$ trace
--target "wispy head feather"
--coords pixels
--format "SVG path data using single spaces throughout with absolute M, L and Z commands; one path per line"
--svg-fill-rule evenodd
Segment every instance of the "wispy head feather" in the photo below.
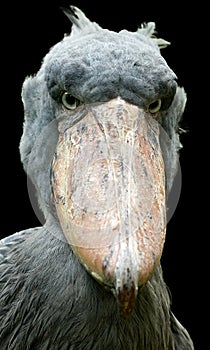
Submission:
M 155 29 L 155 23 L 153 22 L 149 22 L 147 23 L 143 23 L 139 29 L 136 31 L 139 33 L 149 37 L 153 39 L 156 43 L 160 49 L 167 47 L 171 43 L 161 38 L 157 38 L 156 35 L 157 33 Z
M 100 30 L 101 28 L 97 23 L 93 22 L 90 21 L 80 9 L 74 6 L 70 6 L 69 8 L 65 8 L 61 7 L 62 10 L 72 23 L 73 24 L 71 32 L 71 35 L 79 34 L 81 32 L 86 32 L 84 33 L 91 32 L 92 32 Z

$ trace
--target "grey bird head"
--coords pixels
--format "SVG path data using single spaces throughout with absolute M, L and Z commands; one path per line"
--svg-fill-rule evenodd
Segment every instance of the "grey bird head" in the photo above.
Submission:
M 40 207 L 45 217 L 45 227 L 62 229 L 65 238 L 83 266 L 99 283 L 112 290 L 118 301 L 120 311 L 123 317 L 129 316 L 133 308 L 138 289 L 147 282 L 160 260 L 164 244 L 166 227 L 166 204 L 177 170 L 180 145 L 178 130 L 186 99 L 184 89 L 177 86 L 176 76 L 160 53 L 160 49 L 165 47 L 170 43 L 155 36 L 155 24 L 151 22 L 143 25 L 134 32 L 123 30 L 117 33 L 103 28 L 88 19 L 78 8 L 72 6 L 64 11 L 72 23 L 71 33 L 51 49 L 44 59 L 40 69 L 36 75 L 25 80 L 22 92 L 25 114 L 24 130 L 20 145 L 21 157 L 25 170 L 35 186 Z

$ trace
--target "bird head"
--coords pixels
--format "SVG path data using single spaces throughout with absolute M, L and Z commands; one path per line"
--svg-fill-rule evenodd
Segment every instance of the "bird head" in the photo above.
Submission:
M 139 288 L 146 284 L 160 260 L 164 245 L 167 221 L 166 204 L 177 169 L 180 144 L 178 132 L 178 125 L 185 106 L 186 96 L 183 88 L 177 87 L 176 76 L 160 53 L 160 49 L 168 45 L 168 42 L 155 36 L 155 24 L 151 22 L 144 24 L 134 32 L 123 30 L 119 32 L 110 31 L 89 20 L 78 8 L 72 6 L 64 11 L 72 23 L 71 35 L 65 35 L 62 41 L 52 47 L 45 57 L 37 74 L 32 77 L 27 77 L 23 85 L 22 96 L 25 113 L 24 129 L 20 144 L 21 157 L 25 170 L 35 186 L 40 207 L 44 214 L 46 222 L 45 226 L 55 232 L 60 230 L 82 265 L 95 280 L 113 292 L 116 297 L 121 315 L 125 318 L 131 314 Z

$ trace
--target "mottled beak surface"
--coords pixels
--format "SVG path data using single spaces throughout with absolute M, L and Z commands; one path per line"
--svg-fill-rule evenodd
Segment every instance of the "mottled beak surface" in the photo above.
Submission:
M 67 240 L 80 261 L 88 271 L 97 281 L 110 287 L 117 298 L 121 315 L 125 317 L 130 315 L 134 305 L 139 286 L 144 285 L 150 277 L 161 256 L 165 239 L 166 219 L 165 196 L 165 174 L 159 139 L 159 124 L 143 110 L 119 98 L 106 102 L 87 106 L 82 118 L 72 125 L 68 126 L 68 122 L 61 121 L 59 127 L 59 139 L 52 167 L 52 183 L 55 204 L 60 223 Z

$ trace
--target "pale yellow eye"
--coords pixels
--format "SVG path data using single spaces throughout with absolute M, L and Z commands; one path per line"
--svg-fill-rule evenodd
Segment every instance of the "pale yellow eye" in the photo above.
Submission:
M 156 100 L 149 105 L 148 109 L 151 114 L 155 114 L 156 113 L 160 110 L 161 106 L 161 99 L 158 99 Z
M 64 92 L 62 96 L 62 103 L 66 109 L 73 110 L 77 108 L 77 107 L 80 103 L 80 101 L 72 95 L 67 92 Z

